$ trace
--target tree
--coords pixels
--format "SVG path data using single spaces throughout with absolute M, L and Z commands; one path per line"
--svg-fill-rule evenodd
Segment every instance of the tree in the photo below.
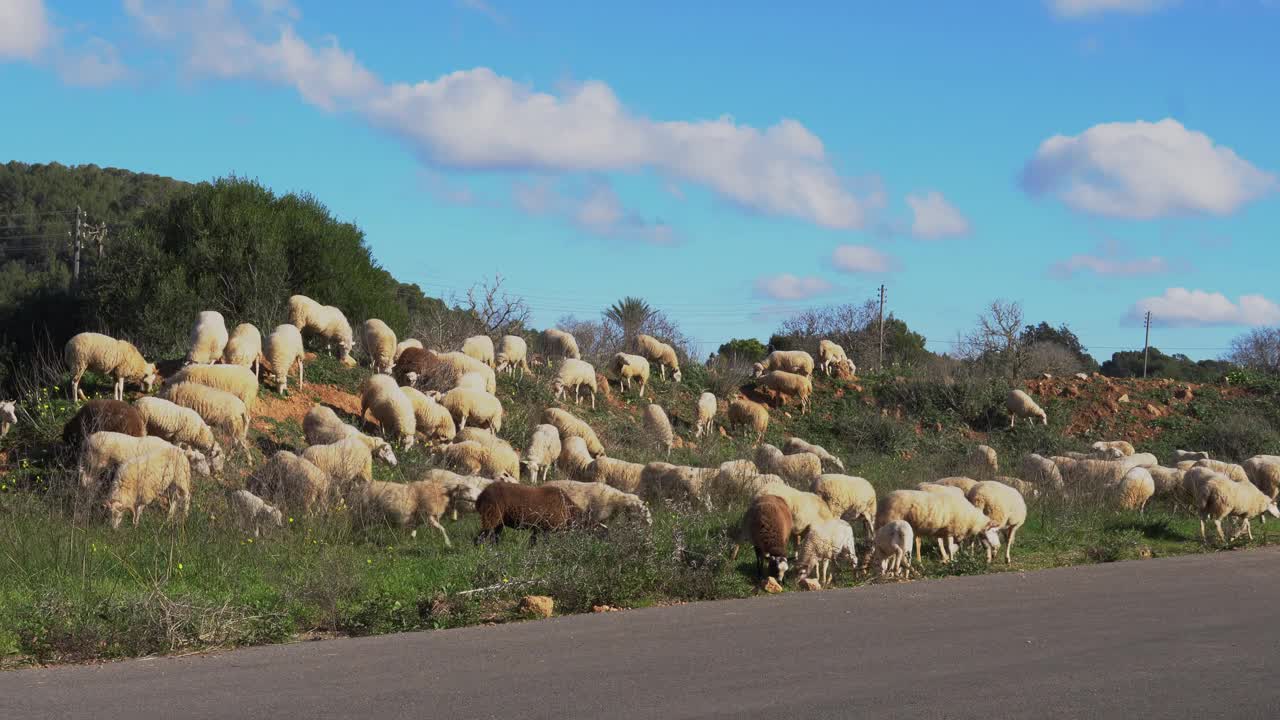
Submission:
M 717 351 L 717 356 L 736 362 L 754 363 L 763 359 L 768 354 L 768 348 L 758 340 L 754 338 L 746 339 L 732 339 L 720 346 Z
M 484 335 L 504 335 L 523 329 L 530 319 L 531 311 L 526 302 L 521 298 L 511 296 L 502 290 L 503 277 L 496 274 L 492 281 L 483 281 L 470 286 L 465 295 L 465 301 L 457 304 L 460 308 L 474 316 L 478 322 Z
M 879 357 L 879 307 L 875 300 L 858 304 L 843 304 L 808 309 L 788 318 L 770 339 L 768 350 L 804 350 L 816 355 L 819 341 L 829 339 L 844 348 L 848 356 L 860 367 L 874 367 Z M 885 346 L 884 360 L 886 365 L 920 365 L 932 355 L 925 348 L 925 338 L 911 330 L 904 321 L 890 314 L 886 317 L 884 326 Z
M 1011 379 L 1021 377 L 1026 358 L 1027 345 L 1022 342 L 1023 312 L 1020 303 L 998 299 L 991 302 L 986 311 L 978 316 L 978 327 L 962 338 L 959 349 L 961 356 L 995 374 L 1003 375 Z
M 1042 321 L 1039 325 L 1027 325 L 1023 330 L 1021 338 L 1022 342 L 1033 348 L 1042 343 L 1051 343 L 1062 347 L 1074 356 L 1081 370 L 1091 372 L 1098 370 L 1098 363 L 1088 352 L 1074 332 L 1064 323 L 1055 329 L 1046 322 Z
M 654 316 L 656 312 L 646 301 L 637 297 L 627 296 L 616 302 L 602 313 L 607 321 L 613 322 L 622 332 L 624 347 L 633 347 L 633 342 L 642 329 Z
M 1194 361 L 1184 354 L 1166 355 L 1154 346 L 1149 348 L 1147 370 L 1148 377 L 1155 377 L 1194 382 L 1212 382 L 1219 379 L 1233 367 L 1230 362 L 1219 360 L 1208 360 Z M 1142 376 L 1143 354 L 1141 350 L 1115 352 L 1101 367 L 1101 373 L 1111 377 L 1126 378 Z
M 1225 359 L 1240 366 L 1272 374 L 1280 373 L 1280 328 L 1258 328 L 1236 337 L 1231 342 L 1231 348 Z

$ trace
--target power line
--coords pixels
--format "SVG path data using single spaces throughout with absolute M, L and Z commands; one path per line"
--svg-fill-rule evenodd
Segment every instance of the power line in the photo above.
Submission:
M 0 214 L 0 218 L 13 217 L 47 217 L 61 215 L 65 216 L 74 214 L 76 210 L 66 210 L 64 211 L 48 211 L 35 213 L 33 212 L 13 212 Z

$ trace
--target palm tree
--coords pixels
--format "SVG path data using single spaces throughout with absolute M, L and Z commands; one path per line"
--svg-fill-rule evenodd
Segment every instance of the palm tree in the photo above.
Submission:
M 634 340 L 641 328 L 658 312 L 641 298 L 628 296 L 616 302 L 603 312 L 605 319 L 614 322 L 623 332 L 624 347 L 631 348 Z

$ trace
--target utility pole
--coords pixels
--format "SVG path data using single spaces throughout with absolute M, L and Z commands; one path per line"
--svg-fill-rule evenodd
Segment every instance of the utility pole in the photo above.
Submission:
M 885 292 L 885 286 L 882 284 L 879 288 L 879 355 L 877 369 L 881 372 L 883 369 L 884 341 L 884 314 Z
M 73 243 L 73 282 L 78 289 L 80 276 L 80 263 L 81 251 L 83 243 L 82 224 L 83 213 L 81 207 L 77 204 L 75 217 Z
M 1151 325 L 1151 312 L 1147 311 L 1145 314 L 1145 334 L 1144 341 L 1143 364 L 1143 378 L 1147 378 L 1147 367 L 1150 329 Z

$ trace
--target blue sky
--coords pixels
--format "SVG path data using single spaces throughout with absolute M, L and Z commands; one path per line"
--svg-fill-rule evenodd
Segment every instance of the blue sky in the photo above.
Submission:
M 802 13 L 774 3 L 600 3 L 487 1 L 381 2 L 0 0 L 0 83 L 16 112 L 0 114 L 0 160 L 117 166 L 196 181 L 236 173 L 281 191 L 308 191 L 364 230 L 376 256 L 393 274 L 434 294 L 458 291 L 495 272 L 530 302 L 540 327 L 568 314 L 591 316 L 623 294 L 641 295 L 675 318 L 705 353 L 732 336 L 766 337 L 789 312 L 813 305 L 862 301 L 886 284 L 889 308 L 943 351 L 995 297 L 1022 301 L 1029 321 L 1070 324 L 1098 357 L 1141 343 L 1140 313 L 1154 313 L 1153 344 L 1211 357 L 1249 326 L 1280 325 L 1280 291 L 1274 287 L 1280 202 L 1280 75 L 1280 3 L 1275 0 L 1013 0 L 984 2 L 810 3 Z

